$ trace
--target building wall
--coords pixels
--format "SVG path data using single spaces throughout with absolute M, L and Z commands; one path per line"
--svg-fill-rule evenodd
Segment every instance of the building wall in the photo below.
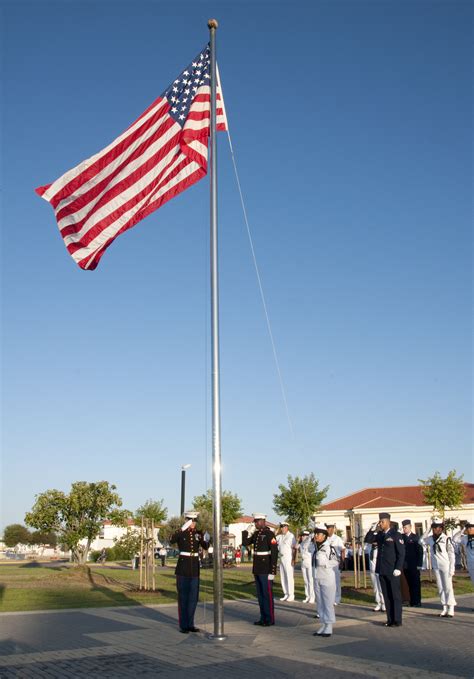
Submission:
M 379 512 L 387 512 L 391 514 L 391 520 L 399 523 L 401 529 L 402 520 L 409 518 L 414 525 L 418 524 L 422 533 L 430 527 L 432 517 L 435 513 L 432 506 L 413 506 L 411 507 L 390 507 L 363 509 L 354 509 L 355 531 L 355 538 L 364 537 L 372 524 L 378 521 Z M 349 531 L 351 510 L 332 510 L 328 511 L 321 511 L 316 518 L 316 523 L 336 523 L 336 529 L 341 530 L 343 539 L 349 541 L 350 537 Z M 474 522 L 474 504 L 463 505 L 461 510 L 446 511 L 445 518 L 454 518 Z

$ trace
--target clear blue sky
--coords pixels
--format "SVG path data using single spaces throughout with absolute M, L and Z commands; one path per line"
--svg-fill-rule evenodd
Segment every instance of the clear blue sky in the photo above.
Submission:
M 333 498 L 370 485 L 415 484 L 420 477 L 455 468 L 472 482 L 472 3 L 459 1 L 237 2 L 43 1 L 2 3 L 3 101 L 3 524 L 22 520 L 38 492 L 54 487 L 67 490 L 73 481 L 106 479 L 116 484 L 127 508 L 134 509 L 149 498 L 163 498 L 172 515 L 179 510 L 180 465 L 192 463 L 187 475 L 189 500 L 211 486 L 209 381 L 208 180 L 203 180 L 115 241 L 94 273 L 81 271 L 65 251 L 51 208 L 33 192 L 112 141 L 157 97 L 207 41 L 207 18 L 218 17 L 218 56 L 228 116 L 295 434 L 291 435 L 278 382 L 225 135 L 219 137 L 222 433 L 223 487 L 241 495 L 245 511 L 272 511 L 272 495 L 287 476 L 314 472 Z

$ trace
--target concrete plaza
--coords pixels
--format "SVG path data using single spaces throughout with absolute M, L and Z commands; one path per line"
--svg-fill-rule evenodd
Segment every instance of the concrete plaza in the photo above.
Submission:
M 229 638 L 220 642 L 207 640 L 206 633 L 213 630 L 213 606 L 200 604 L 196 620 L 203 633 L 184 635 L 177 630 L 177 606 L 172 604 L 152 607 L 138 606 L 24 613 L 5 613 L 1 615 L 0 677 L 102 677 L 191 677 L 195 679 L 208 676 L 274 678 L 284 677 L 345 679 L 361 677 L 439 679 L 474 676 L 472 649 L 474 622 L 474 595 L 459 596 L 455 617 L 451 620 L 438 618 L 439 604 L 431 599 L 420 609 L 405 608 L 402 628 L 384 628 L 385 616 L 363 606 L 343 605 L 337 607 L 337 622 L 332 638 L 324 639 L 312 636 L 318 624 L 312 606 L 300 603 L 276 603 L 276 626 L 261 629 L 251 624 L 259 617 L 256 601 L 233 601 L 225 604 L 225 631 Z

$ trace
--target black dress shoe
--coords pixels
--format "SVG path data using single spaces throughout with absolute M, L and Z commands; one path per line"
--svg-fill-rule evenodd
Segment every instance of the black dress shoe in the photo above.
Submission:
M 401 627 L 402 625 L 402 623 L 400 622 L 396 622 L 392 623 L 392 626 L 395 627 Z
M 264 626 L 265 623 L 261 620 L 257 620 L 259 621 L 256 621 L 252 624 L 259 626 Z
M 200 628 L 198 628 L 194 626 L 192 627 L 190 627 L 188 631 L 191 632 L 195 633 L 200 632 Z
M 323 633 L 318 636 L 320 636 L 326 638 L 330 637 L 333 635 L 330 633 Z
M 184 629 L 180 628 L 179 631 L 180 633 L 187 634 L 189 633 L 189 630 L 188 629 Z
M 385 622 L 384 625 L 386 627 L 391 627 L 395 624 L 391 622 Z
M 420 608 L 421 607 L 421 603 L 416 603 L 418 604 L 413 604 L 413 608 L 414 607 Z

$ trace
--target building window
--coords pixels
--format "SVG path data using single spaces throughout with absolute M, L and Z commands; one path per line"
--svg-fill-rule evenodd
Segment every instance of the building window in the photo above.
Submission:
M 415 533 L 420 536 L 423 535 L 423 524 L 421 523 L 415 523 Z
M 350 525 L 346 525 L 346 540 L 347 542 L 351 542 L 352 540 L 352 532 L 351 527 Z

